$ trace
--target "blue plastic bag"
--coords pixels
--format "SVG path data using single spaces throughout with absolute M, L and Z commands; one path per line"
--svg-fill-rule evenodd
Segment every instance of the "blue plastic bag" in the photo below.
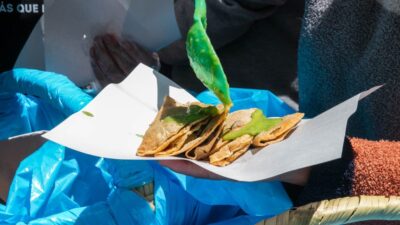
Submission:
M 92 98 L 86 94 L 77 87 L 64 76 L 48 72 L 44 72 L 36 70 L 17 69 L 1 74 L 0 79 L 0 141 L 9 137 L 38 130 L 47 130 L 52 128 L 68 116 L 82 107 L 89 102 Z
M 291 207 L 291 203 L 279 182 L 267 182 L 245 183 L 226 181 L 216 181 L 200 179 L 178 174 L 160 166 L 156 162 L 140 161 L 127 161 L 103 159 L 82 154 L 48 141 L 20 164 L 12 184 L 6 206 L 0 206 L 0 224 L 38 224 L 42 225 L 57 224 L 217 224 L 253 224 L 262 219 L 285 211 Z M 18 114 L 8 113 L 0 114 L 0 121 L 6 125 L 6 121 L 16 121 L 22 125 L 23 129 L 10 126 L 0 126 L 2 138 L 32 131 L 51 128 L 72 113 L 78 110 L 92 99 L 63 76 L 40 71 L 19 69 L 0 75 L 1 96 L 19 112 Z M 151 209 L 145 199 L 134 193 L 131 189 L 153 181 L 155 185 L 154 192 L 155 212 Z M 259 100 L 264 98 L 253 97 L 247 99 L 248 105 L 243 101 L 239 104 L 245 108 L 258 104 L 262 106 Z M 233 100 L 239 100 L 239 92 L 243 93 L 241 89 L 233 89 Z M 268 105 L 273 103 L 272 94 L 270 98 Z M 246 97 L 251 92 L 251 90 L 246 90 Z M 3 107 L 0 103 L 1 111 L 7 111 Z M 12 100 L 10 96 L 19 96 Z
M 230 88 L 230 94 L 233 102 L 233 106 L 230 111 L 236 111 L 236 110 L 252 108 L 257 108 L 261 109 L 266 116 L 271 117 L 279 117 L 296 112 L 285 103 L 271 92 L 266 90 L 251 89 L 237 88 Z M 202 102 L 215 105 L 220 103 L 219 99 L 210 91 L 205 91 L 196 96 Z

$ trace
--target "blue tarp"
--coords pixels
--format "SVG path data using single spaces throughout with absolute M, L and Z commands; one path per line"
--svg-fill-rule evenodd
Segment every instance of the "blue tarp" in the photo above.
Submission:
M 280 182 L 258 182 L 250 183 L 201 179 L 179 174 L 160 166 L 157 162 L 110 160 L 82 154 L 51 142 L 47 142 L 21 162 L 12 183 L 6 205 L 0 205 L 0 224 L 33 224 L 37 225 L 72 224 L 190 224 L 253 224 L 260 220 L 288 210 L 292 205 Z M 85 106 L 92 98 L 63 76 L 55 73 L 24 69 L 16 69 L 0 75 L 0 140 L 23 133 L 52 128 L 68 116 Z M 268 91 L 245 89 L 231 89 L 232 96 L 236 109 L 252 107 L 262 108 L 268 116 L 281 116 L 293 111 Z M 155 211 L 153 211 L 145 199 L 130 190 L 154 180 Z M 198 96 L 200 100 L 210 103 L 216 103 L 216 97 L 205 91 Z

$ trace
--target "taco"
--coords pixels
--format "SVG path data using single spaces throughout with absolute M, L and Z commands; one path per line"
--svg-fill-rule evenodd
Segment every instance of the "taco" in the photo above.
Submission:
M 209 158 L 211 164 L 219 166 L 225 166 L 231 163 L 245 153 L 250 146 L 257 147 L 263 147 L 267 145 L 281 141 L 294 129 L 303 116 L 303 113 L 297 113 L 286 116 L 282 118 L 268 118 L 264 116 L 261 110 L 252 108 L 254 109 L 240 110 L 230 114 L 229 114 L 223 125 L 223 132 L 213 149 Z
M 167 149 L 167 151 L 172 151 L 171 148 L 175 146 L 179 147 L 189 138 L 188 134 L 193 133 L 196 129 L 200 129 L 201 125 L 198 123 L 205 124 L 209 123 L 201 123 L 210 119 L 216 116 L 220 113 L 217 107 L 196 102 L 187 104 L 182 104 L 178 103 L 173 99 L 168 96 L 166 96 L 163 104 L 149 128 L 144 135 L 142 142 L 137 151 L 137 155 L 142 156 L 153 156 Z
M 225 166 L 233 162 L 247 151 L 251 146 L 256 147 L 261 147 L 281 141 L 290 133 L 301 120 L 304 114 L 300 113 L 291 114 L 282 118 L 267 118 L 260 109 L 254 108 L 244 110 L 240 110 L 229 114 L 222 105 L 214 106 L 196 102 L 185 104 L 178 103 L 173 99 L 167 96 L 161 108 L 153 122 L 145 134 L 142 142 L 137 152 L 138 156 L 153 156 L 157 157 L 181 155 L 194 160 L 207 160 L 212 164 L 218 166 Z
M 206 0 L 195 0 L 195 8 L 192 25 L 187 34 L 186 47 L 189 62 L 198 79 L 224 104 L 217 107 L 200 103 L 180 104 L 167 96 L 164 103 L 150 127 L 146 132 L 137 153 L 140 156 L 160 156 L 181 155 L 194 160 L 208 160 L 212 165 L 223 166 L 228 165 L 246 152 L 250 146 L 260 147 L 283 140 L 291 132 L 301 119 L 304 114 L 295 114 L 280 118 L 268 118 L 264 116 L 262 111 L 256 108 L 236 111 L 230 114 L 228 112 L 233 104 L 230 97 L 228 81 L 219 59 L 206 32 L 207 25 L 206 20 Z

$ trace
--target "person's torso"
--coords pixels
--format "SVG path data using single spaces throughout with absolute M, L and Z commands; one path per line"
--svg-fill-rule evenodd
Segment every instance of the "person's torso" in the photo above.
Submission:
M 346 99 L 362 91 L 377 85 L 386 84 L 383 88 L 362 101 L 357 112 L 349 121 L 348 135 L 373 139 L 381 139 L 400 140 L 400 125 L 400 0 L 307 0 L 300 40 L 298 65 L 300 110 L 304 111 L 308 117 L 313 117 Z
M 303 0 L 288 0 L 284 5 L 279 7 L 272 15 L 255 22 L 246 33 L 231 43 L 217 50 L 218 55 L 224 68 L 229 83 L 231 87 L 253 88 L 260 89 L 267 89 L 278 95 L 289 95 L 295 100 L 297 100 L 297 89 L 292 87 L 292 84 L 296 78 L 297 46 L 303 10 Z M 180 85 L 185 88 L 196 91 L 204 90 L 204 86 L 197 80 L 188 64 L 183 66 L 175 66 L 173 71 L 172 78 Z M 210 25 L 214 20 L 210 20 Z

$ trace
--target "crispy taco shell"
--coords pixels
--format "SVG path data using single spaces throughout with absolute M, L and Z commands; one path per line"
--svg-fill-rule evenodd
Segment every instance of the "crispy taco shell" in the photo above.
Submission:
M 190 151 L 200 145 L 207 140 L 210 135 L 216 130 L 217 130 L 219 126 L 221 126 L 227 115 L 227 113 L 225 112 L 220 115 L 216 116 L 213 118 L 211 120 L 197 137 L 184 145 L 180 151 L 181 152 L 185 152 Z
M 181 148 L 187 143 L 195 139 L 196 137 L 196 132 L 198 132 L 205 128 L 204 127 L 209 121 L 209 119 L 205 119 L 205 120 L 192 124 L 181 130 L 184 134 L 175 140 L 166 148 L 162 151 L 155 154 L 156 157 L 177 155 L 181 153 L 182 153 Z
M 217 151 L 230 142 L 231 141 L 225 140 L 221 137 L 227 133 L 231 131 L 237 130 L 241 128 L 247 124 L 252 120 L 252 115 L 256 109 L 254 108 L 250 108 L 252 109 L 239 110 L 232 113 L 228 114 L 225 121 L 223 122 L 222 127 L 222 131 L 221 131 L 217 140 L 213 148 L 211 149 L 210 154 L 211 154 Z
M 195 126 L 195 124 L 207 119 L 207 115 L 196 117 L 196 120 L 188 122 L 183 120 L 181 121 L 174 121 L 168 120 L 168 117 L 179 115 L 178 119 L 179 118 L 185 118 L 185 116 L 190 110 L 194 106 L 202 108 L 208 108 L 213 106 L 204 104 L 197 102 L 192 103 L 188 104 L 181 104 L 176 102 L 175 100 L 168 96 L 166 96 L 163 104 L 156 117 L 145 134 L 143 138 L 142 142 L 137 151 L 137 155 L 142 156 L 150 156 L 162 151 L 168 147 L 169 145 L 189 132 L 191 127 Z
M 222 131 L 222 124 L 220 124 L 202 144 L 193 149 L 186 152 L 185 155 L 188 158 L 196 160 L 201 160 L 207 158 L 211 153 L 211 151 L 215 145 L 216 142 L 219 136 Z
M 228 143 L 216 152 L 213 154 L 209 156 L 210 163 L 214 165 L 221 166 L 227 165 L 233 161 L 241 155 L 248 149 L 252 142 L 253 138 L 252 136 L 246 134 Z
M 295 113 L 286 116 L 282 118 L 282 122 L 281 122 L 274 127 L 268 131 L 266 131 L 262 132 L 255 137 L 252 144 L 257 147 L 263 147 L 268 145 L 274 143 L 281 141 L 292 131 L 301 120 L 305 114 L 301 113 Z

